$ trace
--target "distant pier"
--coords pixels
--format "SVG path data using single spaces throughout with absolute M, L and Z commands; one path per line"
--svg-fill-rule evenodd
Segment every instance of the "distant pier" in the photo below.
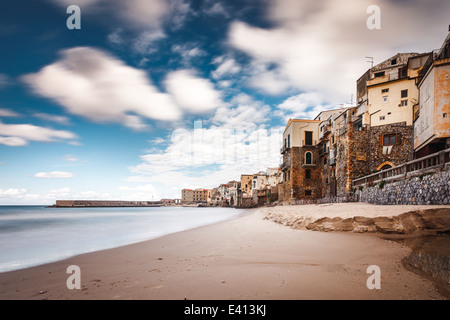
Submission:
M 114 201 L 92 200 L 57 200 L 55 205 L 51 207 L 66 208 L 75 208 L 96 207 L 160 207 L 166 204 L 161 201 Z

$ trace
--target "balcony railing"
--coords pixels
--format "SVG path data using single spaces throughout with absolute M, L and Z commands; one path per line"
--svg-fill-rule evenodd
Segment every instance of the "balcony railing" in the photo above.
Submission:
M 373 185 L 382 181 L 390 181 L 410 177 L 430 171 L 434 169 L 443 168 L 445 165 L 450 163 L 450 148 L 409 162 L 404 164 L 375 173 L 353 180 L 353 187 Z
M 280 153 L 283 154 L 289 149 L 291 148 L 285 145 L 280 149 Z
M 280 166 L 281 170 L 283 170 L 283 171 L 289 168 L 290 168 L 291 164 L 291 160 L 290 159 L 286 159 L 288 160 L 283 161 L 281 165 Z
M 318 143 L 315 142 L 317 142 L 316 140 L 308 141 L 305 142 L 305 140 L 302 140 L 302 146 L 314 146 Z
M 329 147 L 324 147 L 326 148 L 320 148 L 319 151 L 319 156 L 323 156 L 321 155 L 325 154 L 329 153 Z

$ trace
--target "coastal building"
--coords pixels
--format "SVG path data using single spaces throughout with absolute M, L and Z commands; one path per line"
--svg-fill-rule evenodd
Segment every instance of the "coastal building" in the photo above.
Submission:
M 336 142 L 334 128 L 335 119 L 344 113 L 348 108 L 340 108 L 338 109 L 328 110 L 319 113 L 314 120 L 321 121 L 319 125 L 318 140 L 319 138 L 317 145 L 319 152 L 318 164 L 321 169 L 321 197 L 332 197 L 336 196 Z
M 190 189 L 183 189 L 182 192 L 182 202 L 183 204 L 194 203 L 207 203 L 208 195 L 208 191 L 210 190 L 199 188 L 194 190 Z
M 228 182 L 226 185 L 225 193 L 228 206 L 233 207 L 237 207 L 238 205 L 238 197 L 240 193 L 241 182 L 237 181 L 233 181 L 235 180 Z
M 414 152 L 415 158 L 419 158 L 450 148 L 450 32 L 446 38 L 441 48 L 437 51 L 425 56 L 426 60 L 419 74 L 418 85 L 420 99 L 418 108 L 415 113 L 414 132 Z
M 370 69 L 366 83 L 367 91 L 367 111 L 369 130 L 370 155 L 369 160 L 369 171 L 372 172 L 393 167 L 399 164 L 412 160 L 412 140 L 414 116 L 413 111 L 419 100 L 419 91 L 416 84 L 419 73 L 425 62 L 428 54 L 408 53 L 399 53 Z
M 316 199 L 322 197 L 321 176 L 321 170 L 318 162 L 319 152 L 317 145 L 319 134 L 319 128 L 320 120 L 289 119 L 283 134 L 283 146 L 281 150 L 283 161 L 280 167 L 283 173 L 283 198 L 281 201 L 290 203 L 295 199 Z

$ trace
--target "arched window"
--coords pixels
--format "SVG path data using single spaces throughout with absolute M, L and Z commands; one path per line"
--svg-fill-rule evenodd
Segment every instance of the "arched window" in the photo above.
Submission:
M 306 152 L 305 155 L 305 164 L 312 164 L 312 153 L 310 152 Z

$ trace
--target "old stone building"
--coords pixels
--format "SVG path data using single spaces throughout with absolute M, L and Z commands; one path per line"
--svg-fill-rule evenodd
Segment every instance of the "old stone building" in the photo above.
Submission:
M 194 190 L 190 189 L 183 189 L 182 191 L 182 195 L 181 200 L 183 204 L 196 203 L 202 203 L 206 204 L 208 199 L 208 193 L 209 193 L 211 197 L 211 194 L 208 189 L 205 189 L 199 188 Z
M 297 199 L 316 199 L 322 197 L 322 177 L 321 173 L 322 169 L 319 160 L 319 150 L 317 146 L 318 136 L 318 128 L 321 121 L 317 120 L 312 120 L 290 119 L 283 134 L 283 146 L 281 152 L 283 156 L 283 161 L 281 165 L 281 169 L 283 173 L 283 197 L 282 201 L 287 202 Z
M 413 159 L 412 141 L 413 137 L 414 106 L 419 103 L 419 93 L 416 83 L 418 75 L 426 60 L 427 53 L 423 54 L 413 53 L 400 53 L 369 69 L 365 77 L 361 77 L 357 86 L 360 90 L 366 82 L 366 95 L 358 97 L 359 101 L 364 100 L 363 104 L 366 109 L 363 116 L 367 119 L 362 122 L 369 133 L 368 143 L 370 148 L 368 173 L 392 167 Z

